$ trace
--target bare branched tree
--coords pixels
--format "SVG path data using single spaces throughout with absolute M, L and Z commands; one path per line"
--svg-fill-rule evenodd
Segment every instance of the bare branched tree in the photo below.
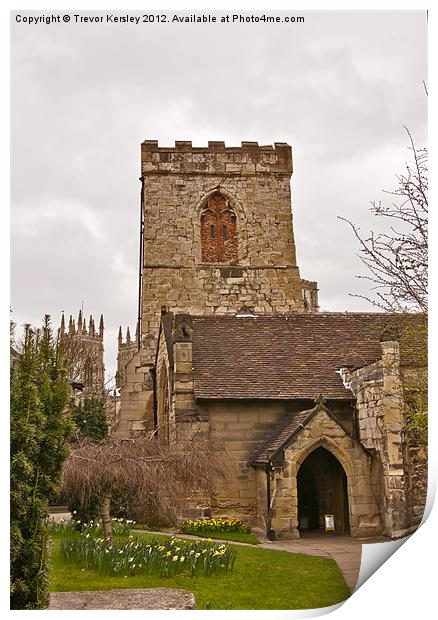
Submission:
M 388 233 L 372 233 L 366 238 L 361 236 L 359 228 L 350 221 L 343 218 L 351 227 L 360 245 L 359 257 L 368 270 L 368 275 L 356 276 L 372 283 L 375 296 L 353 295 L 363 298 L 382 310 L 396 314 L 392 321 L 397 333 L 396 339 L 405 341 L 403 347 L 409 359 L 408 369 L 404 373 L 404 395 L 406 422 L 405 429 L 423 443 L 427 443 L 428 387 L 427 378 L 427 321 L 428 297 L 428 149 L 417 149 L 409 131 L 405 126 L 410 143 L 412 161 L 406 164 L 405 172 L 397 177 L 398 185 L 394 192 L 385 192 L 397 199 L 390 204 L 372 202 L 371 212 L 388 219 L 392 222 Z M 405 324 L 406 313 L 418 313 L 415 324 L 409 325 Z
M 163 514 L 174 519 L 179 508 L 183 507 L 189 495 L 199 493 L 211 496 L 219 479 L 227 474 L 227 461 L 222 450 L 208 442 L 198 438 L 194 441 L 179 441 L 169 445 L 157 438 L 140 437 L 135 439 L 116 439 L 111 437 L 99 443 L 82 443 L 72 450 L 64 466 L 63 479 L 63 492 L 82 498 L 83 503 L 95 496 L 99 497 L 101 515 L 105 538 L 110 544 L 112 539 L 110 507 L 112 497 L 129 493 L 138 502 L 147 504 Z
M 372 283 L 375 297 L 368 297 L 364 295 L 353 295 L 363 298 L 382 310 L 399 312 L 414 311 L 427 312 L 428 274 L 428 154 L 427 149 L 417 149 L 409 131 L 405 126 L 410 142 L 410 149 L 412 156 L 412 163 L 406 163 L 405 173 L 397 176 L 398 186 L 394 191 L 386 193 L 398 199 L 390 204 L 380 202 L 372 202 L 371 210 L 374 215 L 389 219 L 391 223 L 389 232 L 379 233 L 371 232 L 368 237 L 363 237 L 358 227 L 346 218 L 338 217 L 350 225 L 360 245 L 359 257 L 368 270 L 368 275 L 356 276 Z

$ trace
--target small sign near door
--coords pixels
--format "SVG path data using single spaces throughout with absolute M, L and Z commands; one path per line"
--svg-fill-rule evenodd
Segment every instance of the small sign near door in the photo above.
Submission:
M 326 514 L 324 517 L 325 530 L 326 532 L 331 531 L 335 531 L 335 526 L 334 515 Z

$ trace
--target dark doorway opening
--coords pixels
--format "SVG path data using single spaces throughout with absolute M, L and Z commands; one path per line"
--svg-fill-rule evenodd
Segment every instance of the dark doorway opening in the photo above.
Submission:
M 347 477 L 342 466 L 333 454 L 324 448 L 320 447 L 307 456 L 300 467 L 297 477 L 298 507 L 298 520 L 300 532 L 313 531 L 324 531 L 324 515 L 334 515 L 335 527 L 335 533 L 349 533 L 349 515 L 347 485 Z

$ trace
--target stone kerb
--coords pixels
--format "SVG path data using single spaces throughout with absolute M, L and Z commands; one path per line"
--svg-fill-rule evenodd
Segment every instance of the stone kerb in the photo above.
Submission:
M 193 593 L 184 590 L 171 588 L 148 588 L 144 589 L 116 589 L 104 591 L 51 592 L 48 610 L 147 610 L 179 610 L 196 609 L 196 602 Z

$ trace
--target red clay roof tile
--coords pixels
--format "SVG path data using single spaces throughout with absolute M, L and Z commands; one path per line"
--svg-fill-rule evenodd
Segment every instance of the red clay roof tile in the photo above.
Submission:
M 315 398 L 319 393 L 329 399 L 340 399 L 351 398 L 351 392 L 345 388 L 340 376 L 336 371 L 343 367 L 356 368 L 364 366 L 380 359 L 382 353 L 380 341 L 383 332 L 394 317 L 384 313 L 298 313 L 282 316 L 234 317 L 227 316 L 193 317 L 193 363 L 195 396 L 199 398 L 214 399 L 274 399 Z M 418 315 L 410 315 L 405 319 L 408 323 L 418 320 Z

